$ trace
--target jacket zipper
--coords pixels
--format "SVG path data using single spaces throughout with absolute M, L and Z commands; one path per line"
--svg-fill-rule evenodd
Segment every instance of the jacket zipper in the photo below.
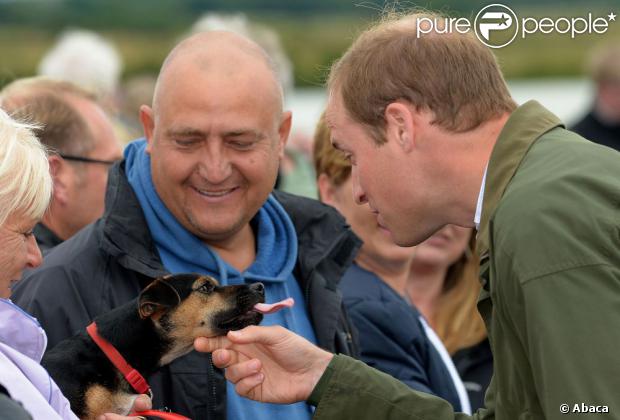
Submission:
M 208 416 L 207 418 L 212 420 L 216 419 L 215 407 L 216 405 L 217 392 L 215 376 L 215 370 L 212 359 L 212 353 L 207 353 L 209 363 L 208 372 L 208 378 L 207 378 L 210 383 L 210 397 L 208 400 L 207 412 Z M 223 385 L 226 386 L 226 384 Z

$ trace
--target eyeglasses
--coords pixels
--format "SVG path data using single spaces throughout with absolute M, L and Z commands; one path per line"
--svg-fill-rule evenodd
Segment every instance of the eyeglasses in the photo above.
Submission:
M 117 162 L 118 162 L 118 158 L 117 160 L 106 160 L 94 159 L 85 157 L 75 156 L 71 155 L 59 154 L 59 156 L 66 160 L 81 162 L 88 163 L 95 163 L 99 164 L 112 165 Z

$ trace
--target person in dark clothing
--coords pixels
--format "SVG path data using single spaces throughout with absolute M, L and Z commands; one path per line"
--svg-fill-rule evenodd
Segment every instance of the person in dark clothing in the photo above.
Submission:
M 355 256 L 360 243 L 335 210 L 312 200 L 272 191 L 291 120 L 290 112 L 283 112 L 281 92 L 263 51 L 243 37 L 224 32 L 207 32 L 189 37 L 173 50 L 161 69 L 152 108 L 143 105 L 141 113 L 146 139 L 133 142 L 125 149 L 125 160 L 111 168 L 106 196 L 105 216 L 50 252 L 41 268 L 28 273 L 15 291 L 15 301 L 40 320 L 49 337 L 50 346 L 84 328 L 92 318 L 133 298 L 156 277 L 169 273 L 196 272 L 214 276 L 221 284 L 264 283 L 267 303 L 292 296 L 296 301 L 294 308 L 267 316 L 262 323 L 287 326 L 325 349 L 354 356 L 358 354 L 354 333 L 344 312 L 337 284 Z M 308 404 L 263 405 L 242 400 L 225 381 L 222 372 L 213 368 L 208 354 L 193 352 L 170 363 L 148 379 L 154 392 L 154 406 L 163 406 L 194 419 L 270 419 L 277 418 L 304 419 L 312 416 Z
M 16 119 L 35 123 L 40 126 L 36 131 L 38 138 L 50 149 L 49 162 L 54 184 L 53 197 L 49 210 L 35 228 L 34 233 L 38 244 L 44 254 L 103 215 L 105 189 L 109 167 L 121 157 L 121 148 L 110 120 L 92 94 L 69 82 L 41 77 L 17 79 L 0 91 L 0 106 Z
M 483 407 L 485 395 L 493 374 L 493 356 L 488 338 L 485 338 L 475 345 L 458 350 L 452 357 L 455 365 L 467 390 L 473 412 Z
M 438 339 L 432 340 L 436 335 L 418 309 L 406 300 L 406 287 L 414 256 L 415 249 L 396 245 L 389 234 L 377 224 L 376 218 L 367 205 L 359 206 L 353 200 L 351 172 L 351 164 L 330 143 L 330 132 L 322 116 L 317 125 L 314 138 L 314 161 L 321 201 L 335 207 L 344 217 L 364 243 L 353 264 L 347 271 L 339 285 L 347 311 L 359 334 L 362 361 L 400 380 L 414 389 L 439 396 L 449 401 L 457 411 L 471 412 L 465 389 L 445 348 Z
M 468 393 L 473 411 L 484 406 L 484 396 L 490 383 L 493 372 L 493 360 L 489 350 L 488 354 L 483 350 L 489 347 L 486 327 L 476 307 L 480 290 L 478 258 L 475 249 L 475 237 L 472 229 L 450 224 L 442 228 L 416 247 L 406 288 L 407 296 L 425 317 L 441 339 L 452 358 Z
M 12 399 L 6 389 L 0 384 L 0 420 L 32 420 L 32 418 L 28 412 L 23 408 L 23 406 L 16 401 Z
M 595 52 L 591 59 L 589 71 L 590 76 L 594 83 L 596 91 L 593 105 L 590 111 L 570 129 L 586 138 L 595 142 L 615 149 L 620 151 L 620 47 L 616 45 L 611 45 Z

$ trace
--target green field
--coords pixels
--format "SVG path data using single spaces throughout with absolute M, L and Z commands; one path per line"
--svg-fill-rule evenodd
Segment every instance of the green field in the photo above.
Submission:
M 368 24 L 369 17 L 317 15 L 307 16 L 259 16 L 255 21 L 272 26 L 280 34 L 283 44 L 295 67 L 295 78 L 297 86 L 315 86 L 320 84 L 327 68 L 347 47 L 359 31 Z M 523 78 L 565 76 L 578 76 L 582 74 L 585 59 L 596 46 L 604 42 L 620 42 L 620 16 L 617 24 L 612 23 L 607 33 L 603 35 L 582 36 L 573 40 L 567 35 L 536 35 L 523 40 L 518 40 L 503 49 L 495 50 L 507 78 Z M 4 23 L 0 28 L 0 50 L 2 57 L 0 68 L 0 85 L 15 78 L 34 74 L 39 60 L 43 54 L 53 43 L 59 31 Z M 101 33 L 117 44 L 125 61 L 124 77 L 142 73 L 155 73 L 169 49 L 184 35 L 182 31 L 170 29 L 160 30 L 147 29 L 139 30 L 119 29 L 109 30 L 101 29 Z

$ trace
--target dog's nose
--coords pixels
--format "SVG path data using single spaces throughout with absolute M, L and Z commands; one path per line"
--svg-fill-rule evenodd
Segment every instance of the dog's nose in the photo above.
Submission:
M 265 288 L 263 284 L 263 283 L 258 282 L 250 285 L 250 287 L 252 290 L 262 294 L 264 294 L 264 290 Z

